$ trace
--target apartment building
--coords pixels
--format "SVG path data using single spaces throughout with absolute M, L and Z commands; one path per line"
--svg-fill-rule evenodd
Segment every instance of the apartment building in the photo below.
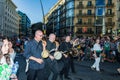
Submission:
M 20 24 L 20 35 L 28 36 L 29 34 L 29 30 L 31 25 L 31 21 L 28 16 L 24 13 L 20 11 L 17 11 L 20 17 L 19 26 Z
M 11 1 L 13 0 L 0 0 L 0 35 L 5 36 L 10 36 L 8 37 L 15 36 L 19 35 L 19 17 L 16 11 L 16 7 L 17 9 L 16 5 Z
M 120 1 L 118 0 L 59 0 L 58 2 L 63 2 L 65 3 L 61 4 L 58 3 L 54 5 L 56 6 L 53 6 L 45 17 L 45 21 L 47 26 L 47 28 L 51 29 L 51 32 L 53 32 L 58 36 L 72 35 L 72 36 L 76 35 L 77 36 L 81 36 L 85 35 L 86 36 L 101 35 L 105 35 L 114 36 L 118 34 L 118 30 L 120 29 L 120 19 L 119 21 L 120 13 Z

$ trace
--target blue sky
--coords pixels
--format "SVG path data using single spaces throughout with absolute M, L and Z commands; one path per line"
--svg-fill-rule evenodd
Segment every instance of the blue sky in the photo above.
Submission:
M 27 14 L 27 15 L 30 19 L 32 24 L 35 23 L 40 22 L 41 20 L 41 23 L 43 19 L 42 12 L 40 4 L 40 0 L 12 0 L 18 8 L 16 9 L 19 10 Z M 46 14 L 50 9 L 58 0 L 41 0 L 44 8 L 44 13 Z

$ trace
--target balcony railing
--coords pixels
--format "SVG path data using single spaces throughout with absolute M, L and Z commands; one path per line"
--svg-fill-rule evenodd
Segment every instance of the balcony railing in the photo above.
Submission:
M 96 7 L 92 4 L 93 5 L 87 5 L 86 8 L 92 8 Z
M 106 13 L 106 17 L 113 17 L 114 16 L 114 12 L 110 14 Z
M 110 4 L 109 5 L 107 2 L 106 7 L 114 7 L 114 3 Z
M 76 25 L 85 26 L 94 26 L 94 23 L 83 22 L 83 23 L 78 22 L 77 24 L 76 22 Z
M 81 8 L 80 9 L 84 8 L 84 7 L 83 3 L 82 5 L 77 5 L 77 8 Z
M 92 17 L 96 15 L 94 14 L 89 14 L 83 13 L 85 14 L 79 14 L 78 12 L 77 17 L 81 16 L 79 17 Z

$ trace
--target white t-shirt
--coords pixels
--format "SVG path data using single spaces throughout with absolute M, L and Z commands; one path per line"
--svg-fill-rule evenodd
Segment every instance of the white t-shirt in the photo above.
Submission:
M 16 55 L 16 51 L 15 53 L 14 49 L 12 53 L 10 53 L 9 52 L 10 58 L 12 58 L 13 62 L 14 60 Z
M 102 47 L 101 49 L 100 44 L 96 44 L 98 43 L 94 44 L 93 49 L 93 50 L 98 51 L 102 51 Z

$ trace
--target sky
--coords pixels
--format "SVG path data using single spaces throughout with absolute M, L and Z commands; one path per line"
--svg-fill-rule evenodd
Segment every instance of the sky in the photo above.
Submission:
M 43 16 L 40 3 L 40 0 L 12 0 L 15 4 L 17 6 L 17 10 L 19 10 L 26 14 L 30 19 L 32 24 L 35 23 L 44 21 L 43 20 Z M 41 0 L 43 5 L 44 13 L 45 14 L 47 14 L 52 7 L 58 0 Z

